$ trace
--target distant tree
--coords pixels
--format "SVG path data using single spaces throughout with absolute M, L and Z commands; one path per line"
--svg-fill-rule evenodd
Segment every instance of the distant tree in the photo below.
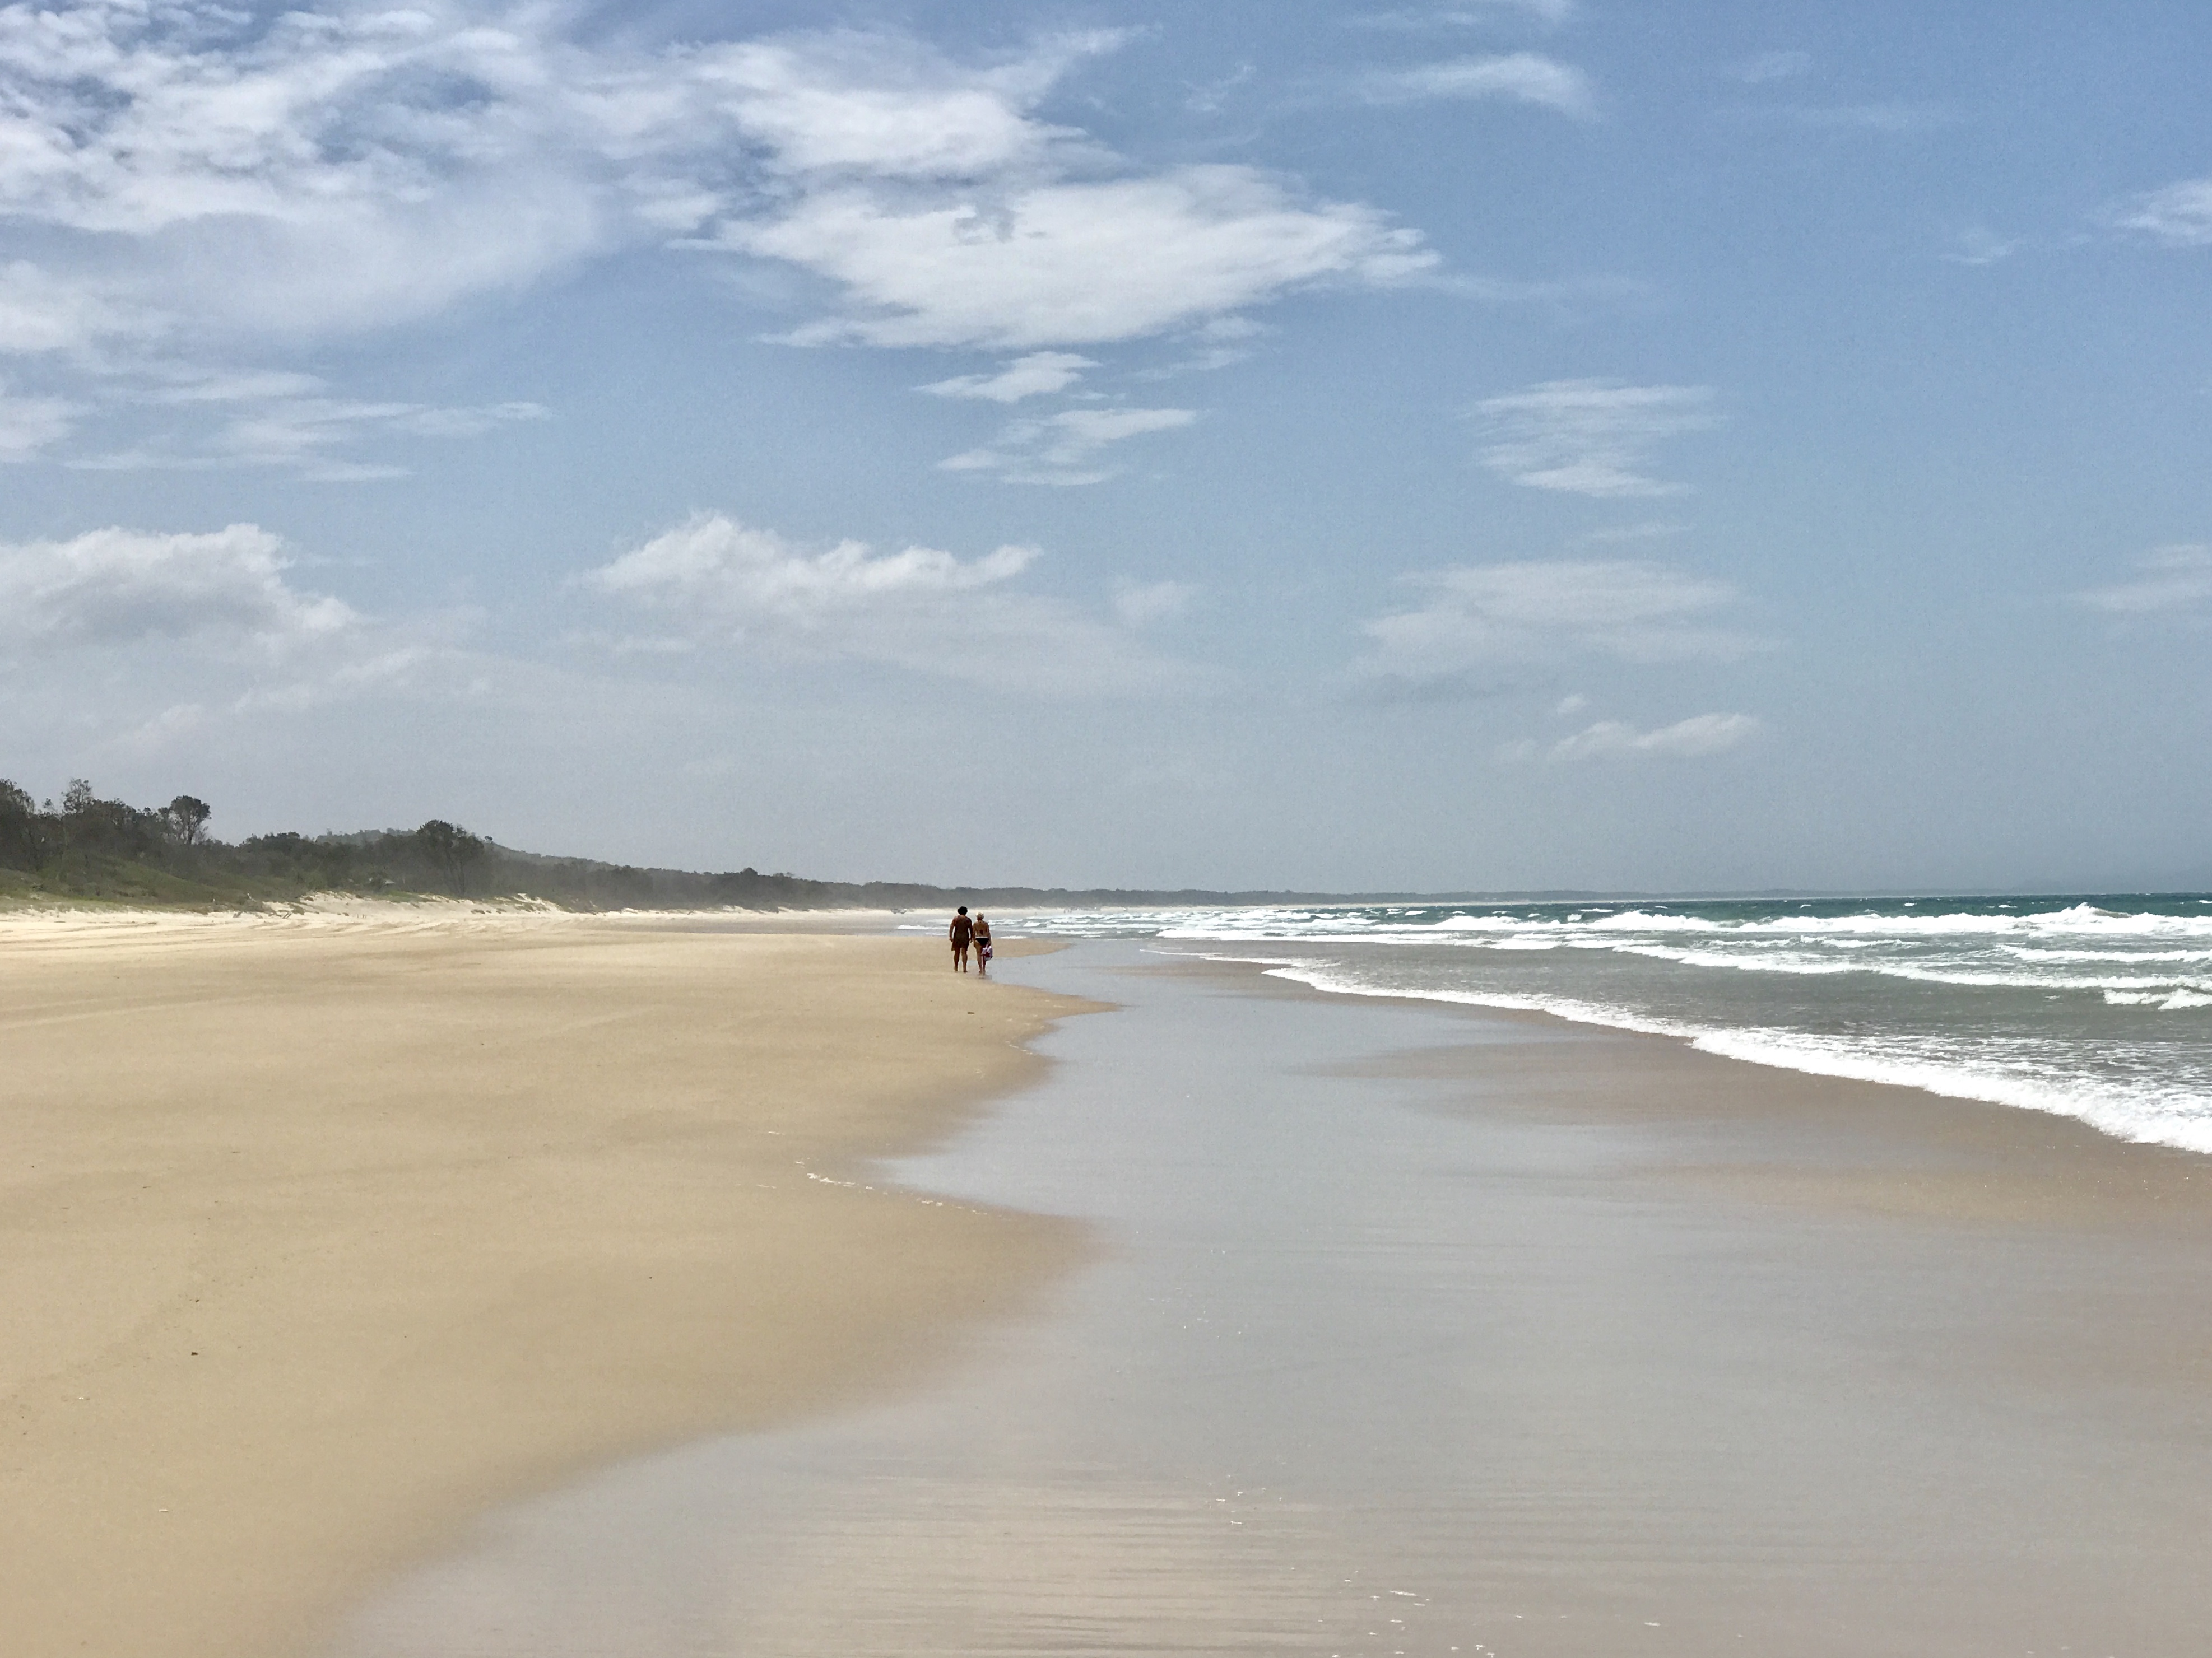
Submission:
M 137 857 L 156 849 L 168 834 L 166 815 L 155 810 L 132 807 L 122 800 L 99 799 L 87 779 L 71 779 L 63 798 L 62 827 L 68 847 L 73 850 L 103 853 L 121 857 Z
M 28 870 L 39 863 L 41 847 L 40 822 L 36 803 L 30 794 L 11 781 L 0 778 L 0 865 Z
M 173 832 L 186 847 L 197 846 L 204 835 L 205 825 L 212 812 L 206 803 L 189 795 L 179 795 L 170 804 L 164 812 Z
M 418 853 L 455 896 L 465 896 L 469 872 L 487 856 L 489 844 L 482 838 L 443 820 L 432 819 L 422 825 L 414 834 Z

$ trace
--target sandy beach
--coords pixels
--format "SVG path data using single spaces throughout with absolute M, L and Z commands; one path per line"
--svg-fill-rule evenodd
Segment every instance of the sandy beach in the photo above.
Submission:
M 672 932 L 647 921 L 386 907 L 272 919 L 13 916 L 0 922 L 0 1651 L 138 1658 L 240 1658 L 301 1652 L 337 1610 L 489 1507 L 626 1455 L 849 1405 L 924 1376 L 976 1325 L 1028 1306 L 1085 1248 L 1077 1225 L 876 1188 L 854 1177 L 864 1160 L 931 1145 L 1044 1066 L 1020 1046 L 1078 1003 L 951 975 L 940 944 L 876 937 Z
M 798 935 L 733 919 L 482 914 L 446 906 L 414 915 L 4 923 L 6 1422 L 0 1552 L 6 1653 L 434 1658 L 1172 1651 L 1582 1658 L 1582 1655 L 2175 1653 L 2212 1617 L 2199 1555 L 2212 1515 L 2203 1381 L 2212 1301 L 2212 1164 L 2048 1115 L 1773 1070 L 1543 1017 L 1338 996 L 1127 943 L 1005 958 L 992 985 L 948 974 L 937 940 L 881 937 L 888 918 L 837 918 Z

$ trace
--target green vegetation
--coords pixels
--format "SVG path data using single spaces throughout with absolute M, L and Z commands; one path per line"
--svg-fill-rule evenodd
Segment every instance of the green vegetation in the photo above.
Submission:
M 88 780 L 72 780 L 60 804 L 40 805 L 16 784 L 0 779 L 0 901 L 226 908 L 297 900 L 313 893 L 334 892 L 404 899 L 426 895 L 538 899 L 569 908 L 821 907 L 856 902 L 830 884 L 747 870 L 725 875 L 644 869 L 516 852 L 441 819 L 414 829 L 313 835 L 289 832 L 253 836 L 231 845 L 206 834 L 211 808 L 193 796 L 179 796 L 165 807 L 142 807 L 98 797 Z
M 185 795 L 160 808 L 99 799 L 88 781 L 72 780 L 58 808 L 0 779 L 0 903 L 230 908 L 296 901 L 313 893 L 333 892 L 406 901 L 427 896 L 536 900 L 573 909 L 738 908 L 750 910 L 934 908 L 955 903 L 1072 907 L 1290 901 L 1319 895 L 940 887 L 919 884 L 825 882 L 752 870 L 712 873 L 623 865 L 518 851 L 441 819 L 412 829 L 307 835 L 290 832 L 252 836 L 232 845 L 208 835 L 209 805 Z

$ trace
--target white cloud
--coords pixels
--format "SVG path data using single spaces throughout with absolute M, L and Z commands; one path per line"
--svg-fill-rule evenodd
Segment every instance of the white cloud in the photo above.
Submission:
M 1399 283 L 1437 266 L 1419 235 L 1369 205 L 1315 199 L 1293 182 L 1241 164 L 1157 168 L 1131 162 L 1037 111 L 1077 66 L 1121 41 L 1112 31 L 1048 37 L 1021 51 L 957 61 L 905 34 L 847 29 L 658 46 L 635 29 L 598 29 L 580 9 L 487 0 L 433 0 L 405 10 L 329 3 L 274 14 L 198 0 L 82 0 L 65 9 L 0 6 L 0 219 L 27 254 L 0 267 L 0 354 L 99 349 L 106 370 L 223 361 L 247 337 L 259 349 L 413 320 L 629 246 L 659 244 L 721 250 L 812 281 L 813 315 L 787 335 L 799 343 L 970 346 L 1029 354 L 1189 330 L 1318 283 Z M 295 410 L 283 433 L 242 434 L 266 451 L 314 422 Z M 1001 376 L 965 394 L 1010 398 L 1018 386 Z
M 1692 717 L 1667 726 L 1643 732 L 1620 721 L 1599 721 L 1551 746 L 1547 757 L 1558 762 L 1623 758 L 1698 758 L 1736 749 L 1759 734 L 1763 726 L 1756 718 L 1746 714 L 1715 713 Z
M 1123 583 L 1116 588 L 1114 602 L 1115 613 L 1129 627 L 1142 627 L 1176 618 L 1183 614 L 1197 591 L 1191 584 L 1169 580 L 1146 584 Z
M 357 618 L 341 600 L 301 592 L 285 580 L 291 562 L 279 537 L 252 524 L 235 524 L 213 534 L 149 533 L 115 527 L 88 532 L 66 541 L 0 543 L 0 635 L 29 647 L 119 646 L 158 637 L 286 646 L 326 639 L 351 627 Z
M 21 463 L 31 459 L 69 434 L 80 411 L 76 405 L 58 398 L 13 397 L 0 384 L 0 464 Z
M 1049 39 L 1023 57 L 980 69 L 958 67 L 913 41 L 854 31 L 710 47 L 689 56 L 692 76 L 705 100 L 768 152 L 771 167 L 784 174 L 847 174 L 908 180 L 969 180 L 1054 164 L 1057 151 L 1080 141 L 1081 134 L 1036 121 L 1030 110 L 1082 58 L 1112 50 L 1123 37 L 1106 30 Z
M 607 242 L 613 216 L 605 167 L 583 164 L 608 148 L 576 81 L 590 66 L 550 35 L 548 13 L 446 4 L 410 13 L 342 8 L 263 18 L 210 4 L 88 0 L 64 10 L 0 9 L 0 217 L 47 231 L 39 281 L 68 285 L 105 320 L 81 328 L 126 334 L 198 328 L 339 331 L 436 311 L 460 295 L 522 282 Z
M 966 375 L 933 383 L 918 388 L 939 396 L 1012 404 L 1033 396 L 1059 393 L 1080 380 L 1084 370 L 1099 366 L 1094 360 L 1070 353 L 1046 351 L 1032 353 L 1010 361 L 996 375 Z
M 2135 562 L 2138 574 L 2132 580 L 2075 594 L 2076 601 L 2090 608 L 2122 616 L 2198 612 L 2212 605 L 2212 545 L 2179 544 L 2161 548 Z
M 2212 245 L 2212 178 L 2180 181 L 2136 197 L 2118 219 L 2121 227 L 2139 232 L 2170 246 L 2184 247 Z
M 1476 410 L 1493 442 L 1480 454 L 1484 465 L 1519 484 L 1602 498 L 1656 496 L 1684 493 L 1685 486 L 1654 478 L 1648 471 L 1651 452 L 1665 438 L 1713 426 L 1712 390 L 1705 386 L 1634 386 L 1605 379 L 1550 381 L 1482 402 Z
M 0 218 L 83 235 L 52 270 L 17 262 L 0 285 L 0 328 L 26 306 L 33 339 L 78 338 L 98 325 L 69 312 L 125 292 L 140 302 L 130 327 L 244 325 L 258 331 L 344 331 L 437 311 L 465 295 L 516 285 L 590 253 L 678 233 L 786 261 L 833 279 L 863 308 L 850 337 L 1021 344 L 1127 337 L 1251 302 L 1325 275 L 1383 280 L 1430 258 L 1371 209 L 1299 202 L 1287 187 L 1244 167 L 1092 179 L 1124 169 L 1079 133 L 1038 121 L 1032 108 L 1075 64 L 1116 43 L 1108 33 L 1049 39 L 1013 59 L 963 66 L 908 39 L 848 31 L 650 51 L 608 37 L 585 42 L 566 8 L 439 5 L 409 12 L 294 11 L 268 24 L 216 7 L 92 0 L 64 14 L 0 9 Z M 902 281 L 884 260 L 942 261 L 951 286 L 982 281 L 985 301 L 965 305 L 922 275 Z M 1131 278 L 1120 259 L 1092 265 L 1080 285 L 1066 264 L 1104 250 L 1153 270 L 1126 305 L 1104 297 Z M 1067 289 L 1100 290 L 1089 308 Z
M 769 220 L 732 222 L 721 232 L 722 246 L 796 265 L 833 281 L 848 301 L 846 313 L 800 326 L 789 337 L 800 343 L 851 342 L 892 346 L 972 345 L 1012 349 L 1110 343 L 1159 334 L 1331 279 L 1379 284 L 1407 279 L 1435 265 L 1416 233 L 1390 227 L 1382 214 L 1362 205 L 1304 203 L 1285 185 L 1243 165 L 1182 167 L 1148 177 L 1018 186 L 988 197 L 954 194 L 917 204 L 859 187 L 823 189 Z
M 984 67 L 955 64 L 916 42 L 844 33 L 708 51 L 698 71 L 726 100 L 717 106 L 767 153 L 768 191 L 722 190 L 695 233 L 698 242 L 790 265 L 828 281 L 839 298 L 836 313 L 792 331 L 794 342 L 1033 348 L 1092 344 L 1148 337 L 1243 308 L 1316 282 L 1389 283 L 1434 266 L 1419 236 L 1366 206 L 1308 200 L 1287 183 L 1243 165 L 1137 170 L 1073 130 L 1041 123 L 1033 109 L 1078 62 L 1116 46 L 1121 36 L 1101 33 L 1045 41 L 1020 58 Z
M 915 547 L 884 555 L 851 539 L 811 552 L 773 531 L 747 526 L 719 513 L 701 513 L 574 581 L 573 586 L 647 609 L 702 641 L 730 643 L 775 658 L 872 662 L 998 688 L 1067 695 L 1144 693 L 1186 687 L 1200 677 L 1187 668 L 1148 655 L 1131 644 L 1125 630 L 1091 619 L 1066 603 L 1009 590 L 1039 556 L 1034 547 L 1006 546 L 967 562 L 939 550 Z
M 1983 226 L 1972 226 L 1956 234 L 1954 248 L 1942 256 L 1946 261 L 1975 267 L 1993 264 L 2009 258 L 2027 245 L 2023 238 L 2005 238 Z
M 58 351 L 85 345 L 102 335 L 119 331 L 125 323 L 111 307 L 81 286 L 64 280 L 28 261 L 18 259 L 0 266 L 0 354 L 30 355 Z M 0 151 L 0 169 L 5 167 L 5 151 Z
M 1114 475 L 1114 469 L 1101 463 L 1108 446 L 1139 436 L 1187 427 L 1197 419 L 1196 410 L 1163 408 L 1073 409 L 1044 418 L 1012 422 L 989 446 L 953 456 L 939 464 L 945 471 L 994 473 L 1008 482 L 1066 486 L 1095 483 Z
M 604 592 L 704 608 L 738 629 L 811 630 L 843 614 L 921 595 L 964 594 L 1018 576 L 1037 556 L 1034 548 L 1008 545 L 965 564 L 947 552 L 917 546 L 882 556 L 860 542 L 844 540 L 816 555 L 805 554 L 774 531 L 748 527 L 720 513 L 702 513 L 583 577 L 582 584 Z
M 1480 665 L 1509 661 L 1548 661 L 1591 654 L 1642 663 L 1736 658 L 1760 647 L 1760 641 L 1713 624 L 1712 616 L 1738 602 L 1736 589 L 1723 582 L 1634 560 L 1511 562 L 1448 568 L 1407 579 L 1425 595 L 1420 608 L 1371 619 L 1362 629 L 1376 647 L 1366 672 L 1395 677 L 1432 677 L 1458 673 Z
M 1397 70 L 1373 72 L 1361 78 L 1361 92 L 1371 102 L 1391 103 L 1459 99 L 1504 98 L 1544 106 L 1579 118 L 1595 115 L 1595 103 L 1588 78 L 1581 70 L 1537 53 L 1519 52 L 1504 56 L 1465 58 Z

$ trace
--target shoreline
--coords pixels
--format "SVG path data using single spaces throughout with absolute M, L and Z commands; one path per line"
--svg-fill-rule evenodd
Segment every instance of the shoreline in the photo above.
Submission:
M 1026 1044 L 1089 1003 L 952 975 L 928 941 L 762 927 L 696 932 L 577 915 L 441 914 L 428 926 L 329 917 L 288 926 L 0 923 L 0 1292 L 10 1309 L 11 1343 L 0 1361 L 0 1601 L 24 1649 L 143 1658 L 234 1658 L 295 1653 L 387 1572 L 437 1550 L 486 1509 L 654 1448 L 798 1419 L 901 1390 L 957 1354 L 975 1332 L 1039 1308 L 1091 1246 L 1079 1224 L 848 1180 L 883 1158 L 934 1145 L 1048 1067 Z

